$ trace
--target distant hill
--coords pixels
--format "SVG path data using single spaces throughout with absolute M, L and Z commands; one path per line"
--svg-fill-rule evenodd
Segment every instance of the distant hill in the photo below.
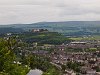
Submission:
M 29 29 L 39 28 L 48 29 L 49 31 L 58 32 L 59 32 L 65 35 L 70 36 L 85 35 L 95 35 L 93 34 L 98 35 L 100 35 L 100 21 L 68 21 L 64 22 L 42 22 L 30 24 L 17 24 L 9 25 L 9 27 L 15 28 L 19 28 L 25 31 L 29 31 Z M 7 26 L 6 24 L 5 28 Z
M 0 28 L 0 34 L 11 33 L 15 33 L 24 32 L 24 30 L 20 28 L 16 28 L 8 27 L 4 27 Z

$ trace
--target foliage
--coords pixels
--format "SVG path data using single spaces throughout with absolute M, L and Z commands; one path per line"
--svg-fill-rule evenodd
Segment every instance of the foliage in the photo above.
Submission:
M 19 38 L 20 38 L 25 41 L 25 42 L 30 43 L 36 42 L 41 45 L 42 44 L 51 44 L 58 45 L 63 43 L 67 41 L 67 42 L 71 41 L 71 40 L 60 34 L 56 32 L 44 32 L 38 33 L 34 33 L 28 32 L 30 33 L 24 33 L 20 35 L 19 34 Z
M 83 66 L 79 63 L 75 62 L 67 62 L 67 67 L 70 69 L 72 69 L 77 72 L 80 72 L 80 66 Z
M 7 39 L 3 40 L 5 39 L 0 39 L 0 75 L 23 75 L 27 74 L 28 70 L 28 68 L 26 67 L 21 66 L 23 65 L 19 65 L 15 63 L 14 62 L 14 61 L 16 57 L 13 51 L 15 51 L 13 49 L 15 48 L 13 48 L 15 45 L 15 40 L 10 38 L 9 39 L 5 40 Z
M 35 68 L 42 70 L 44 72 L 43 75 L 49 75 L 47 74 L 52 75 L 60 75 L 60 71 L 56 68 L 57 67 L 53 65 L 49 62 L 48 58 L 37 56 L 39 55 L 30 55 L 26 57 L 25 56 L 26 60 L 23 60 L 24 63 L 23 64 L 28 64 L 29 65 L 31 69 L 37 69 Z M 28 62 L 29 63 L 27 63 L 27 62 Z
M 58 72 L 60 71 L 58 71 L 54 68 L 50 69 L 48 71 L 43 73 L 42 75 L 62 75 Z

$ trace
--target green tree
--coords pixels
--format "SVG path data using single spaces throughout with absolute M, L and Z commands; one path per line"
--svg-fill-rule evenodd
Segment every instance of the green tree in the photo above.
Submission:
M 26 75 L 29 70 L 28 71 L 28 67 L 24 67 L 21 65 L 16 64 L 18 63 L 14 63 L 14 61 L 16 57 L 14 53 L 15 40 L 11 39 L 6 40 L 2 39 L 0 39 L 0 75 Z

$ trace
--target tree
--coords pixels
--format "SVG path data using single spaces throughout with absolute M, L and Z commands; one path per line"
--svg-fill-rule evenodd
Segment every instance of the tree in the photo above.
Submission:
M 45 71 L 42 75 L 61 75 L 56 69 L 52 68 L 53 69 L 49 69 L 46 73 Z
M 15 44 L 13 40 L 9 39 L 11 40 L 8 40 L 0 39 L 0 75 L 26 75 L 29 70 L 28 67 L 24 67 L 21 65 L 16 64 L 18 63 L 14 63 L 14 61 L 16 57 L 13 51 L 14 48 L 13 48 Z

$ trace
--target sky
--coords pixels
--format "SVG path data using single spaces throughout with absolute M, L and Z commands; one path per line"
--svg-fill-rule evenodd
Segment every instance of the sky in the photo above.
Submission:
M 100 21 L 100 0 L 0 0 L 0 25 L 10 24 L 31 23 L 42 22 L 46 22 L 63 21 Z

